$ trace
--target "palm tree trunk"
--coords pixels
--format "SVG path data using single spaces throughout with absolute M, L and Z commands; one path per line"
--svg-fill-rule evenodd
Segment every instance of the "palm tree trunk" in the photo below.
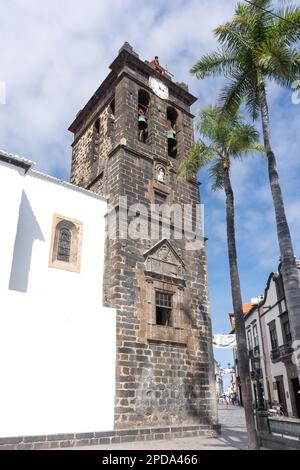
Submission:
M 231 286 L 235 323 L 235 328 L 237 344 L 237 350 L 238 370 L 241 381 L 241 385 L 248 437 L 248 445 L 249 449 L 257 449 L 258 447 L 253 408 L 253 402 L 250 375 L 249 359 L 248 354 L 245 325 L 239 275 L 237 261 L 237 257 L 235 237 L 234 212 L 234 197 L 229 174 L 229 169 L 227 166 L 224 170 L 224 185 L 226 196 L 226 211 L 227 233 L 228 252 L 230 269 Z
M 265 149 L 267 154 L 268 162 L 269 179 L 270 183 L 275 211 L 278 239 L 281 257 L 281 269 L 283 280 L 285 295 L 290 322 L 294 349 L 300 346 L 300 281 L 299 270 L 294 253 L 290 231 L 285 212 L 281 188 L 277 169 L 276 158 L 272 150 L 270 138 L 269 115 L 264 82 L 262 80 L 259 85 L 259 96 Z M 300 380 L 300 363 L 298 358 L 297 364 L 299 380 Z

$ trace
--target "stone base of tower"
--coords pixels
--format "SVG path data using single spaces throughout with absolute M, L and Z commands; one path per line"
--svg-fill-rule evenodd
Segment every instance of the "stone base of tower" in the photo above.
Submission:
M 124 324 L 123 315 L 119 313 L 118 317 L 119 345 L 117 352 L 116 400 L 115 409 L 115 429 L 152 427 L 204 425 L 209 429 L 214 430 L 218 422 L 215 395 L 210 348 L 208 341 L 203 339 L 201 329 L 190 329 L 187 339 L 181 338 L 183 344 L 167 343 L 164 337 L 163 342 L 151 340 L 144 343 L 133 341 L 136 325 L 129 323 Z M 126 325 L 127 335 L 120 333 Z

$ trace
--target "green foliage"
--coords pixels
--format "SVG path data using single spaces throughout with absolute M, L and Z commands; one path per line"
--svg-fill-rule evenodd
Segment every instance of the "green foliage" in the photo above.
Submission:
M 258 86 L 261 81 L 272 80 L 283 86 L 288 86 L 295 80 L 300 78 L 300 54 L 296 48 L 297 42 L 300 38 L 300 7 L 288 5 L 276 12 L 272 7 L 272 0 L 255 0 L 255 5 L 241 3 L 237 4 L 234 17 L 231 21 L 219 26 L 214 31 L 220 46 L 218 50 L 204 56 L 191 68 L 191 73 L 201 79 L 209 76 L 222 75 L 226 77 L 227 82 L 221 93 L 220 100 L 223 109 L 232 112 L 236 111 L 244 99 L 246 106 L 253 119 L 258 117 L 259 104 L 258 97 Z M 269 12 L 273 12 L 284 19 L 275 17 Z
M 243 121 L 240 114 L 224 114 L 220 107 L 209 106 L 201 110 L 197 119 L 196 126 L 201 136 L 199 140 L 192 148 L 188 159 L 179 168 L 178 174 L 187 178 L 195 177 L 198 171 L 204 167 L 209 166 L 209 175 L 212 181 L 212 190 L 216 191 L 224 188 L 224 165 L 230 164 L 230 158 L 241 158 L 251 152 L 259 152 L 264 153 L 264 147 L 258 143 L 259 134 L 254 126 L 244 122 Z

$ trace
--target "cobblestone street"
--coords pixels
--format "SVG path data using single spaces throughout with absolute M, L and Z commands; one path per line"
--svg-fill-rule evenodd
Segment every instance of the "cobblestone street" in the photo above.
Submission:
M 183 438 L 179 439 L 155 441 L 126 443 L 107 446 L 80 447 L 67 450 L 143 450 L 222 450 L 247 449 L 247 436 L 245 427 L 244 412 L 242 407 L 221 405 L 219 408 L 219 420 L 222 427 L 222 434 L 217 438 L 203 438 L 199 437 L 193 438 Z

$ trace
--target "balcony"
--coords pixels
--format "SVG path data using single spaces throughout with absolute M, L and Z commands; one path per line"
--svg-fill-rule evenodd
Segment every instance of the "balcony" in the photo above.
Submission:
M 257 368 L 259 369 L 252 370 L 250 373 L 251 380 L 258 380 L 262 378 L 263 378 L 263 372 L 261 368 Z
M 287 358 L 293 353 L 293 349 L 290 343 L 287 343 L 272 350 L 271 353 L 271 359 L 274 363 L 275 362 L 285 359 L 283 358 Z
M 255 346 L 253 349 L 249 350 L 249 357 L 250 359 L 254 358 L 258 358 L 260 355 L 260 350 L 259 346 Z

